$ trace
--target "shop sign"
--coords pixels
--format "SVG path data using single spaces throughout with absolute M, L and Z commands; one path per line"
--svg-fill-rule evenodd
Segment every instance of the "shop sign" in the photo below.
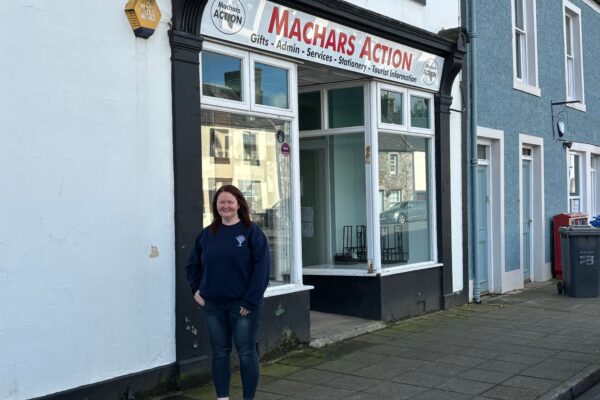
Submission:
M 443 58 L 320 18 L 264 0 L 214 0 L 207 5 L 203 16 L 201 34 L 212 37 L 291 57 L 297 58 L 351 71 L 399 83 L 437 91 L 439 87 Z

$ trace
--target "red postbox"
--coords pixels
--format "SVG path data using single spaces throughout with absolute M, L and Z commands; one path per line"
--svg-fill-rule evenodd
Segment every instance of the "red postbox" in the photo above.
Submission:
M 559 229 L 561 226 L 580 225 L 588 225 L 588 215 L 585 213 L 564 213 L 553 216 L 553 240 L 554 244 L 553 271 L 554 277 L 557 279 L 562 279 L 563 272 L 562 263 L 561 238 L 560 239 Z

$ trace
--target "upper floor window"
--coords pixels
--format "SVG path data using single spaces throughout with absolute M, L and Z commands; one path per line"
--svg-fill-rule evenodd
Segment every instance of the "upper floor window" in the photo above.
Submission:
M 583 106 L 584 100 L 584 93 L 582 52 L 581 43 L 581 10 L 568 2 L 565 2 L 564 16 L 565 46 L 565 69 L 566 91 L 566 97 L 568 101 L 572 101 L 579 100 Z
M 241 110 L 274 114 L 286 116 L 294 116 L 295 103 L 291 95 L 292 88 L 296 86 L 296 66 L 289 62 L 205 41 L 200 57 L 201 69 L 201 100 L 202 104 Z
M 536 8 L 535 0 L 513 0 L 513 23 L 514 45 L 513 49 L 514 59 L 514 79 L 513 86 L 517 89 L 539 96 L 540 92 L 538 85 L 537 70 L 536 18 L 535 14 Z

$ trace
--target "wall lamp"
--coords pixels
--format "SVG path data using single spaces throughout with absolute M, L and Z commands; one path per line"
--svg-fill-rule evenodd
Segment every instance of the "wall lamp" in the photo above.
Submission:
M 570 149 L 572 147 L 573 143 L 572 141 L 565 141 L 561 144 L 567 149 Z
M 555 140 L 559 140 L 567 133 L 568 125 L 568 115 L 565 108 L 564 108 L 557 112 L 555 112 L 555 106 L 563 106 L 576 103 L 582 103 L 578 99 L 573 101 L 551 102 L 551 113 L 552 121 L 553 137 Z

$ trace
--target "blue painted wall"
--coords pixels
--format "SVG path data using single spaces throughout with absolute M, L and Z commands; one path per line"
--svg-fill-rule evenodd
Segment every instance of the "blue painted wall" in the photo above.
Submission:
M 561 143 L 554 140 L 550 102 L 566 101 L 565 82 L 563 8 L 563 0 L 537 0 L 536 10 L 537 24 L 538 76 L 541 98 L 513 88 L 513 66 L 511 1 L 477 0 L 478 13 L 477 20 L 477 48 L 478 56 L 477 77 L 478 125 L 504 131 L 505 139 L 505 235 L 506 253 L 505 258 L 507 271 L 518 269 L 520 264 L 519 220 L 519 133 L 544 137 L 544 174 L 546 229 L 546 262 L 551 261 L 552 216 L 566 211 L 567 199 L 567 165 L 566 153 Z M 572 0 L 573 4 L 581 9 L 581 14 L 585 103 L 588 111 L 582 112 L 567 108 L 568 122 L 566 140 L 595 144 L 600 144 L 600 76 L 598 72 L 600 60 L 600 15 L 582 1 Z M 556 107 L 555 112 L 562 108 Z

